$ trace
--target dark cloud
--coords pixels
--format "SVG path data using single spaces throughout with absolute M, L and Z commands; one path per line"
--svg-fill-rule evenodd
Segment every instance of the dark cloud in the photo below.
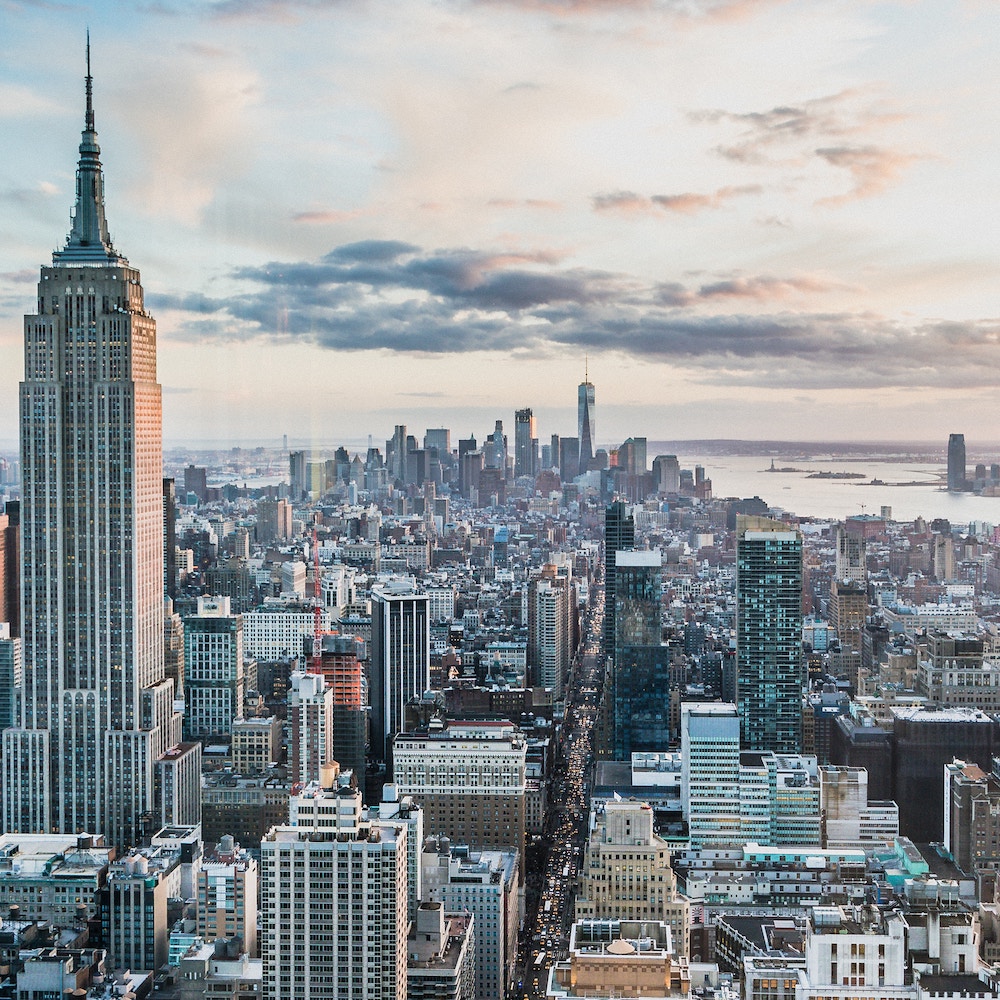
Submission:
M 900 322 L 864 312 L 827 312 L 810 307 L 829 291 L 855 291 L 816 275 L 730 275 L 689 285 L 674 281 L 645 284 L 620 273 L 564 268 L 551 253 L 489 253 L 458 248 L 427 252 L 398 241 L 367 241 L 337 247 L 320 260 L 278 263 L 235 271 L 236 294 L 214 297 L 201 294 L 148 296 L 153 310 L 184 313 L 178 335 L 195 340 L 303 342 L 338 351 L 377 350 L 401 353 L 456 354 L 483 351 L 531 351 L 542 357 L 566 349 L 619 352 L 652 362 L 672 363 L 696 371 L 706 383 L 789 387 L 990 386 L 1000 384 L 1000 320 Z M 727 307 L 749 306 L 750 312 L 727 311 Z

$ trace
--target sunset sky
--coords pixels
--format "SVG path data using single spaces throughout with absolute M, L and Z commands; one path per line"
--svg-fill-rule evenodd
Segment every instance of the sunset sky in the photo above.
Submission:
M 575 400 L 586 354 L 596 391 L 598 445 L 626 438 L 948 439 L 1000 440 L 1000 5 L 995 0 L 878 2 L 731 0 L 229 0 L 135 3 L 0 2 L 0 415 L 0 441 L 16 441 L 23 313 L 32 310 L 39 267 L 66 236 L 83 111 L 84 38 L 91 29 L 96 116 L 114 244 L 141 270 L 149 308 L 157 320 L 166 442 L 386 438 L 396 422 L 481 436 L 522 405 L 534 407 L 542 434 L 576 434 Z

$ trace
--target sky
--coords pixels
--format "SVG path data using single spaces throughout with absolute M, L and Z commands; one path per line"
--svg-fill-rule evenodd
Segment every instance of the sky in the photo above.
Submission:
M 576 434 L 576 387 L 587 370 L 596 387 L 597 444 L 610 447 L 627 437 L 849 440 L 1000 440 L 1000 224 L 1000 5 L 993 0 L 419 0 L 155 0 L 145 3 L 0 0 L 0 442 L 17 440 L 17 384 L 23 373 L 22 316 L 33 308 L 38 269 L 67 234 L 83 111 L 84 39 L 91 30 L 95 107 L 111 232 L 117 249 L 141 270 L 148 308 L 157 321 L 165 442 L 385 440 L 396 422 L 482 436 L 523 406 L 534 408 L 541 437 Z

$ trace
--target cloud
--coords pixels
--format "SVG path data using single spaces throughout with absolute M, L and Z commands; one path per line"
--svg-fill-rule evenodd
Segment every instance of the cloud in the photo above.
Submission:
M 647 214 L 658 211 L 691 214 L 706 210 L 720 208 L 734 198 L 761 193 L 763 186 L 755 185 L 726 186 L 709 193 L 686 192 L 677 194 L 644 196 L 631 191 L 620 191 L 608 194 L 599 194 L 593 197 L 592 203 L 595 210 L 601 212 L 615 212 L 623 214 Z
M 306 224 L 336 224 L 356 218 L 361 214 L 360 210 L 310 210 L 297 212 L 292 215 L 292 222 Z
M 734 112 L 716 109 L 692 112 L 688 118 L 697 123 L 737 125 L 739 129 L 734 143 L 718 145 L 715 150 L 723 157 L 736 162 L 754 164 L 770 162 L 778 146 L 783 148 L 780 158 L 809 156 L 813 150 L 803 148 L 797 152 L 789 152 L 788 147 L 818 139 L 836 139 L 868 132 L 878 127 L 904 119 L 905 115 L 887 105 L 876 91 L 848 89 L 840 92 L 796 104 L 778 105 L 762 111 Z
M 734 275 L 690 286 L 675 281 L 646 284 L 623 274 L 564 267 L 557 256 L 548 252 L 488 253 L 461 248 L 427 251 L 401 241 L 371 240 L 336 247 L 317 261 L 278 262 L 234 271 L 235 293 L 223 297 L 192 294 L 147 296 L 152 309 L 180 313 L 174 336 L 198 341 L 304 343 L 336 351 L 376 350 L 412 354 L 454 354 L 520 351 L 545 357 L 568 349 L 615 352 L 641 360 L 684 367 L 705 384 L 803 387 L 978 387 L 1000 385 L 1000 319 L 901 321 L 867 312 L 829 312 L 820 308 L 824 294 L 847 288 L 820 275 Z M 801 301 L 802 309 L 781 307 L 790 300 Z M 743 302 L 751 312 L 725 311 Z
M 852 200 L 870 197 L 884 191 L 910 165 L 923 157 L 870 146 L 839 146 L 816 149 L 816 155 L 834 166 L 846 169 L 852 176 L 854 185 L 851 191 L 844 195 L 825 198 L 819 201 L 824 204 L 837 204 Z

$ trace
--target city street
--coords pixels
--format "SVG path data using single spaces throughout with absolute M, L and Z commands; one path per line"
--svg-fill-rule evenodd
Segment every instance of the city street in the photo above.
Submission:
M 565 715 L 551 785 L 550 806 L 542 841 L 529 857 L 527 882 L 529 889 L 525 926 L 519 954 L 520 987 L 516 994 L 531 1000 L 545 996 L 550 965 L 564 955 L 574 911 L 575 892 L 588 825 L 590 784 L 593 761 L 592 731 L 596 718 L 603 659 L 600 645 L 604 611 L 602 589 L 586 615 L 584 640 L 573 664 L 567 690 Z

